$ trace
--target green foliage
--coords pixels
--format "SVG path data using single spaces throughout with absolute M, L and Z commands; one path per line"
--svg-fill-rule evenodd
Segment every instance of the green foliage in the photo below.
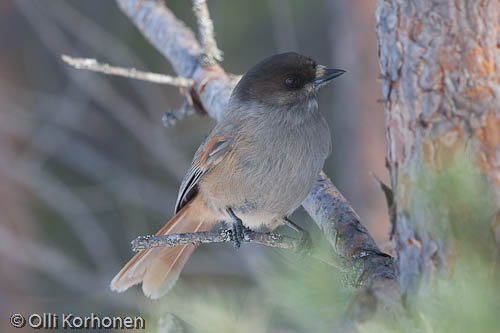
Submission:
M 493 194 L 486 180 L 474 163 L 474 152 L 460 148 L 450 154 L 444 154 L 442 164 L 439 168 L 430 168 L 427 164 L 419 163 L 414 170 L 412 183 L 417 185 L 412 189 L 411 198 L 411 209 L 412 219 L 422 224 L 429 233 L 433 234 L 439 239 L 445 239 L 452 236 L 464 246 L 471 246 L 476 248 L 493 245 L 489 224 L 496 213 L 496 209 L 493 200 Z
M 320 332 L 328 330 L 336 319 L 345 309 L 348 295 L 340 284 L 341 279 L 336 269 L 316 259 L 309 257 L 303 258 L 284 251 L 269 251 L 273 253 L 259 265 L 261 269 L 256 272 L 256 283 L 248 286 L 218 286 L 206 284 L 196 287 L 185 284 L 177 286 L 174 291 L 165 298 L 163 311 L 174 313 L 192 327 L 194 332 L 273 332 L 285 328 L 291 332 Z
M 442 236 L 453 236 L 450 244 L 452 256 L 448 258 L 450 268 L 449 277 L 434 279 L 419 295 L 415 312 L 415 319 L 427 332 L 431 326 L 434 332 L 498 332 L 500 306 L 500 289 L 497 284 L 500 279 L 495 256 L 498 250 L 492 236 L 490 223 L 497 210 L 493 203 L 493 195 L 487 182 L 474 163 L 474 154 L 466 149 L 459 149 L 443 160 L 442 168 L 434 171 L 422 165 L 415 199 L 424 201 L 425 207 L 415 204 L 413 214 L 419 214 L 418 207 L 424 208 L 428 230 L 444 230 L 443 225 L 449 225 L 451 233 Z
M 363 332 L 499 332 L 500 297 L 498 259 L 498 249 L 493 239 L 490 224 L 497 211 L 489 185 L 474 163 L 474 154 L 466 149 L 458 149 L 443 156 L 442 165 L 433 168 L 420 161 L 414 165 L 410 176 L 412 187 L 410 196 L 411 200 L 409 214 L 418 227 L 425 229 L 431 238 L 439 242 L 439 246 L 448 246 L 447 257 L 448 268 L 446 272 L 431 269 L 429 280 L 423 282 L 416 298 L 407 300 L 410 318 L 399 318 L 398 322 L 387 323 L 386 319 L 374 323 L 370 323 L 363 327 Z

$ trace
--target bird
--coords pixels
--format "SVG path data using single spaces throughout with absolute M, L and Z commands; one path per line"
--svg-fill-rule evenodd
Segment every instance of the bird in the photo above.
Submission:
M 327 68 L 309 57 L 293 52 L 287 52 L 267 57 L 249 69 L 242 77 L 233 90 L 226 107 L 223 119 L 218 122 L 197 150 L 179 189 L 174 216 L 156 235 L 209 231 L 220 221 L 231 222 L 234 245 L 238 249 L 246 231 L 265 227 L 272 230 L 284 223 L 298 231 L 303 231 L 288 218 L 301 204 L 312 188 L 331 150 L 331 137 L 328 125 L 318 106 L 318 91 L 334 79 L 344 74 L 344 70 Z M 194 244 L 143 250 L 135 255 L 114 278 L 110 285 L 112 290 L 120 292 L 142 282 L 142 290 L 147 297 L 157 299 L 167 293 L 174 285 L 187 261 L 195 249 Z

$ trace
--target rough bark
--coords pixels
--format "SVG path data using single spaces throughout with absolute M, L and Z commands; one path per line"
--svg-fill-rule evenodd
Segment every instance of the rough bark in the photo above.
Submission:
M 493 192 L 498 196 L 500 189 L 500 76 L 500 2 L 476 0 L 416 0 L 410 1 L 388 0 L 378 0 L 378 8 L 376 12 L 380 59 L 380 66 L 383 84 L 382 93 L 386 116 L 387 161 L 394 193 L 394 211 L 393 242 L 397 258 L 402 292 L 408 293 L 417 289 L 435 269 L 446 272 L 451 269 L 454 252 L 450 231 L 455 227 L 450 206 L 441 201 L 433 202 L 425 199 L 426 193 L 417 194 L 422 172 L 437 173 L 446 168 L 448 162 L 463 154 L 481 173 L 481 177 L 488 179 Z M 436 211 L 440 217 L 436 220 Z

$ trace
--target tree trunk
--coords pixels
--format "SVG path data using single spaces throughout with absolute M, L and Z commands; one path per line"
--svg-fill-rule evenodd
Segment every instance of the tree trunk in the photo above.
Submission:
M 399 269 L 401 291 L 407 295 L 429 280 L 434 272 L 449 274 L 453 271 L 454 258 L 462 254 L 457 246 L 460 235 L 476 232 L 478 243 L 491 239 L 491 217 L 498 236 L 498 221 L 495 217 L 500 189 L 500 1 L 468 0 L 417 0 L 411 1 L 379 0 L 376 14 L 382 81 L 382 100 L 385 106 L 386 122 L 387 160 L 394 196 L 392 211 L 392 236 Z

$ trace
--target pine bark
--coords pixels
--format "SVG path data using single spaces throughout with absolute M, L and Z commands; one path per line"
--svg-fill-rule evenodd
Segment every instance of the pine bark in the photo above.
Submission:
M 498 208 L 500 185 L 500 0 L 414 0 L 410 1 L 392 0 L 379 0 L 376 15 L 382 85 L 382 101 L 385 107 L 386 123 L 387 162 L 394 194 L 394 202 L 391 208 L 393 225 L 392 236 L 400 277 L 400 286 L 403 293 L 414 291 L 436 271 L 451 273 L 454 259 L 459 253 L 454 245 L 455 218 L 460 207 L 441 198 L 433 201 L 433 184 L 422 184 L 422 177 L 442 174 L 461 156 L 471 163 L 482 179 L 488 183 L 488 192 L 483 192 L 484 200 L 491 200 Z M 493 225 L 498 237 L 499 221 L 494 217 Z M 448 184 L 448 190 L 461 191 L 452 184 Z

